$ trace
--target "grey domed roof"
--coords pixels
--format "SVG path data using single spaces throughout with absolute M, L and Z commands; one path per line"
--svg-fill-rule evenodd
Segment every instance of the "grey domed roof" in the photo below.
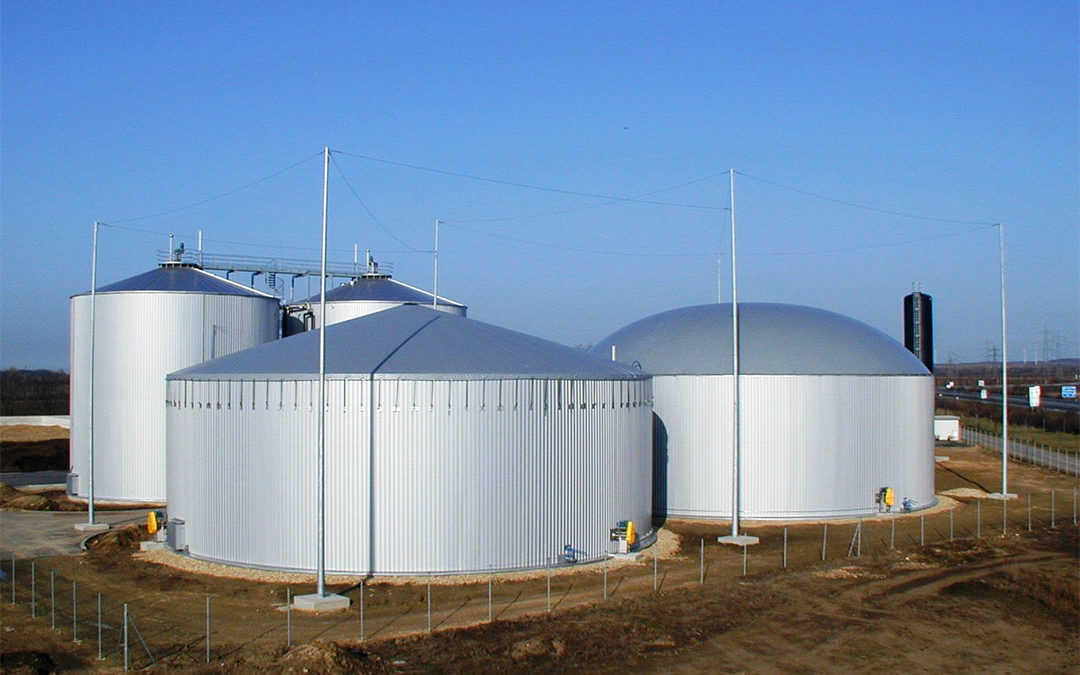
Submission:
M 478 321 L 416 305 L 404 305 L 326 326 L 326 372 L 333 377 L 420 379 L 564 378 L 606 380 L 642 379 L 649 376 L 626 365 L 612 362 L 569 347 Z M 313 330 L 261 345 L 172 373 L 167 379 L 314 379 L 318 372 L 319 330 Z
M 220 277 L 193 266 L 181 264 L 164 264 L 156 269 L 98 288 L 97 293 L 107 293 L 141 291 L 202 293 L 217 295 L 233 295 L 272 298 L 270 295 Z M 87 292 L 79 295 L 90 295 L 88 290 Z
M 885 334 L 863 323 L 833 312 L 804 306 L 768 303 L 739 303 L 740 374 L 819 375 L 930 375 L 923 364 L 900 344 Z M 731 304 L 710 304 L 686 307 L 656 314 L 631 324 L 600 341 L 592 350 L 597 356 L 610 358 L 612 344 L 616 347 L 616 359 L 655 375 L 732 374 Z

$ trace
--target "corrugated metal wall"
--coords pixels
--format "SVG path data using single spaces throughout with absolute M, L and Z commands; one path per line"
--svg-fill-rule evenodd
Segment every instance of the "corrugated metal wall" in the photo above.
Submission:
M 167 373 L 277 338 L 278 306 L 274 298 L 215 295 L 188 293 L 131 292 L 98 294 L 96 312 L 97 334 L 95 348 L 95 498 L 104 500 L 161 502 L 165 500 L 165 416 L 163 402 Z M 77 495 L 89 496 L 89 447 L 90 295 L 72 297 L 71 318 L 71 470 L 79 475 Z
M 743 375 L 740 388 L 742 517 L 752 519 L 810 519 L 867 515 L 877 512 L 874 496 L 879 487 L 894 487 L 898 502 L 907 496 L 920 508 L 934 503 L 933 415 L 933 379 L 926 376 L 815 376 Z M 655 376 L 654 383 L 657 430 L 656 503 L 658 512 L 673 516 L 727 518 L 731 516 L 732 380 L 730 376 Z
M 445 573 L 526 568 L 555 562 L 567 543 L 595 558 L 610 551 L 609 530 L 620 520 L 633 519 L 643 533 L 651 530 L 651 381 L 353 379 L 327 382 L 327 569 L 333 571 L 382 574 Z M 193 556 L 251 566 L 308 570 L 316 568 L 317 381 L 195 381 L 171 380 L 168 385 L 169 517 L 185 519 L 187 543 Z

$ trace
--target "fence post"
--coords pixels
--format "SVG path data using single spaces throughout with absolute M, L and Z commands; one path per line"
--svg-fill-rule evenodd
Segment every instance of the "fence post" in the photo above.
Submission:
M 748 547 L 744 544 L 742 547 L 743 551 L 742 561 L 743 565 L 742 576 L 746 577 L 747 571 L 747 551 Z
M 1030 492 L 1027 496 L 1027 529 L 1029 532 L 1032 530 L 1031 499 L 1031 495 Z
M 36 618 L 36 561 L 31 560 L 31 606 L 32 618 Z
M 550 556 L 547 560 L 546 577 L 546 610 L 550 615 L 551 609 L 551 569 Z
M 1052 489 L 1051 492 L 1051 528 L 1056 527 L 1056 490 Z
M 949 541 L 952 542 L 954 541 L 954 515 L 953 510 L 950 509 L 949 514 Z
M 124 665 L 124 669 L 125 671 L 129 670 L 129 653 L 128 630 L 128 607 L 127 603 L 123 603 L 123 643 Z
M 490 565 L 489 564 L 488 587 L 488 622 L 490 623 L 493 619 L 493 573 Z
M 287 601 L 286 605 L 287 625 L 287 648 L 291 648 L 291 588 L 287 588 Z
M 925 516 L 920 514 L 920 546 L 925 546 Z
M 787 552 L 788 534 L 788 530 L 786 525 L 783 530 L 783 568 L 786 569 L 787 567 Z
M 206 663 L 210 663 L 210 638 L 211 632 L 210 628 L 211 624 L 210 596 L 206 596 L 206 655 L 205 653 Z
M 97 608 L 98 612 L 97 629 L 97 638 L 98 660 L 103 660 L 102 649 L 102 597 L 100 591 L 97 595 Z
M 1073 492 L 1073 512 L 1072 523 L 1075 527 L 1077 524 L 1077 516 L 1078 518 L 1077 509 L 1077 499 L 1078 491 L 1076 487 L 1074 487 Z
M 361 579 L 359 591 L 360 591 L 359 607 L 360 617 L 360 640 L 362 643 L 365 639 L 365 617 L 364 613 L 365 597 L 366 593 L 365 592 L 366 585 L 364 579 Z M 489 609 L 489 616 L 490 614 L 490 607 Z
M 608 569 L 605 567 L 603 571 L 603 600 L 607 601 L 608 595 Z
M 431 591 L 431 576 L 429 572 L 427 583 L 427 632 L 432 632 Z
M 1007 536 L 1007 496 L 1003 496 L 1002 501 L 1002 536 Z
M 861 559 L 861 549 L 863 526 L 863 521 L 859 520 L 857 528 L 857 540 L 856 557 Z
M 976 532 L 977 538 L 981 538 L 981 501 L 977 501 L 977 528 Z
M 825 561 L 826 557 L 827 535 L 828 523 L 823 524 L 823 536 L 822 545 L 821 560 Z
M 700 540 L 700 551 L 699 574 L 699 585 L 703 585 L 704 581 L 704 540 L 702 537 Z
M 50 571 L 50 600 L 51 622 L 51 627 L 54 631 L 56 627 L 55 615 L 55 570 Z
M 657 551 L 655 547 L 653 550 L 653 590 L 654 592 L 658 590 L 658 560 Z
M 72 583 L 72 596 L 73 616 L 72 620 L 73 636 L 73 642 L 78 642 L 77 633 L 77 582 L 73 580 Z

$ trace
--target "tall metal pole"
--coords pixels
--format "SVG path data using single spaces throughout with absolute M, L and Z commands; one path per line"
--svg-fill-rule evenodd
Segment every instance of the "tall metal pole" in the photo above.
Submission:
M 739 520 L 740 498 L 740 429 L 739 421 L 740 413 L 739 403 L 740 387 L 738 310 L 737 289 L 736 226 L 734 180 L 734 169 L 729 170 L 731 249 L 732 299 L 732 337 L 733 403 L 732 430 L 732 504 L 731 537 L 738 537 L 740 528 Z
M 89 477 L 88 526 L 95 526 L 95 466 L 94 443 L 95 391 L 95 348 L 96 326 L 96 269 L 99 222 L 95 220 L 93 228 L 91 279 L 90 338 L 89 404 L 88 442 L 89 452 Z
M 1000 298 L 1001 310 L 1002 358 L 1001 368 L 1002 372 L 1002 482 L 1001 491 L 1002 499 L 1008 499 L 1007 480 L 1008 452 L 1007 448 L 1008 438 L 1008 379 L 1007 356 L 1006 290 L 1005 277 L 1004 227 L 1000 222 L 997 226 L 999 233 Z
M 439 232 L 440 220 L 435 218 L 435 235 L 434 258 L 434 283 L 432 307 L 433 309 L 437 309 L 438 290 L 438 266 L 439 244 Z
M 320 291 L 319 373 L 319 391 L 318 452 L 317 470 L 318 474 L 318 520 L 317 535 L 318 541 L 317 564 L 317 596 L 325 596 L 325 426 L 326 419 L 325 410 L 326 381 L 325 362 L 326 336 L 326 275 L 328 175 L 330 156 L 329 147 L 324 147 L 324 183 L 322 209 L 322 219 Z

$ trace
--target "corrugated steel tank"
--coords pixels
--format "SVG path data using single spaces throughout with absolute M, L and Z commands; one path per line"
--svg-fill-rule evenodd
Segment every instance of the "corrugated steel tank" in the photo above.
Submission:
M 405 304 L 433 306 L 434 294 L 392 279 L 391 275 L 372 272 L 358 277 L 345 284 L 327 289 L 326 296 L 327 325 L 344 321 Z M 319 327 L 320 296 L 316 294 L 302 301 L 285 305 L 282 335 L 289 336 Z M 440 296 L 432 308 L 459 316 L 466 316 L 467 306 Z
M 275 298 L 188 265 L 167 263 L 157 269 L 101 288 L 96 293 L 96 326 L 94 383 L 95 499 L 110 501 L 162 502 L 166 499 L 165 424 L 165 375 L 172 371 L 273 340 L 278 337 L 279 305 Z M 71 414 L 70 471 L 77 476 L 72 480 L 75 495 L 86 498 L 89 493 L 89 437 L 90 327 L 91 297 L 88 293 L 71 297 Z
M 553 343 L 424 307 L 406 305 L 327 327 L 326 469 L 327 571 L 379 575 L 476 572 L 534 568 L 557 563 L 568 544 L 591 560 L 613 551 L 609 530 L 628 519 L 651 538 L 651 379 L 645 374 Z M 315 570 L 317 533 L 318 331 L 311 331 L 169 375 L 167 396 L 170 523 L 179 518 L 191 556 L 247 566 L 300 570 Z
M 789 520 L 866 516 L 879 512 L 875 498 L 881 487 L 893 487 L 898 505 L 906 497 L 918 508 L 934 505 L 933 378 L 915 357 L 886 335 L 855 320 L 824 310 L 791 305 L 748 303 L 739 305 L 740 344 L 741 518 Z M 654 507 L 658 515 L 678 517 L 731 518 L 733 388 L 730 304 L 684 307 L 645 318 L 601 340 L 593 352 L 610 355 L 614 345 L 617 358 L 654 375 Z

